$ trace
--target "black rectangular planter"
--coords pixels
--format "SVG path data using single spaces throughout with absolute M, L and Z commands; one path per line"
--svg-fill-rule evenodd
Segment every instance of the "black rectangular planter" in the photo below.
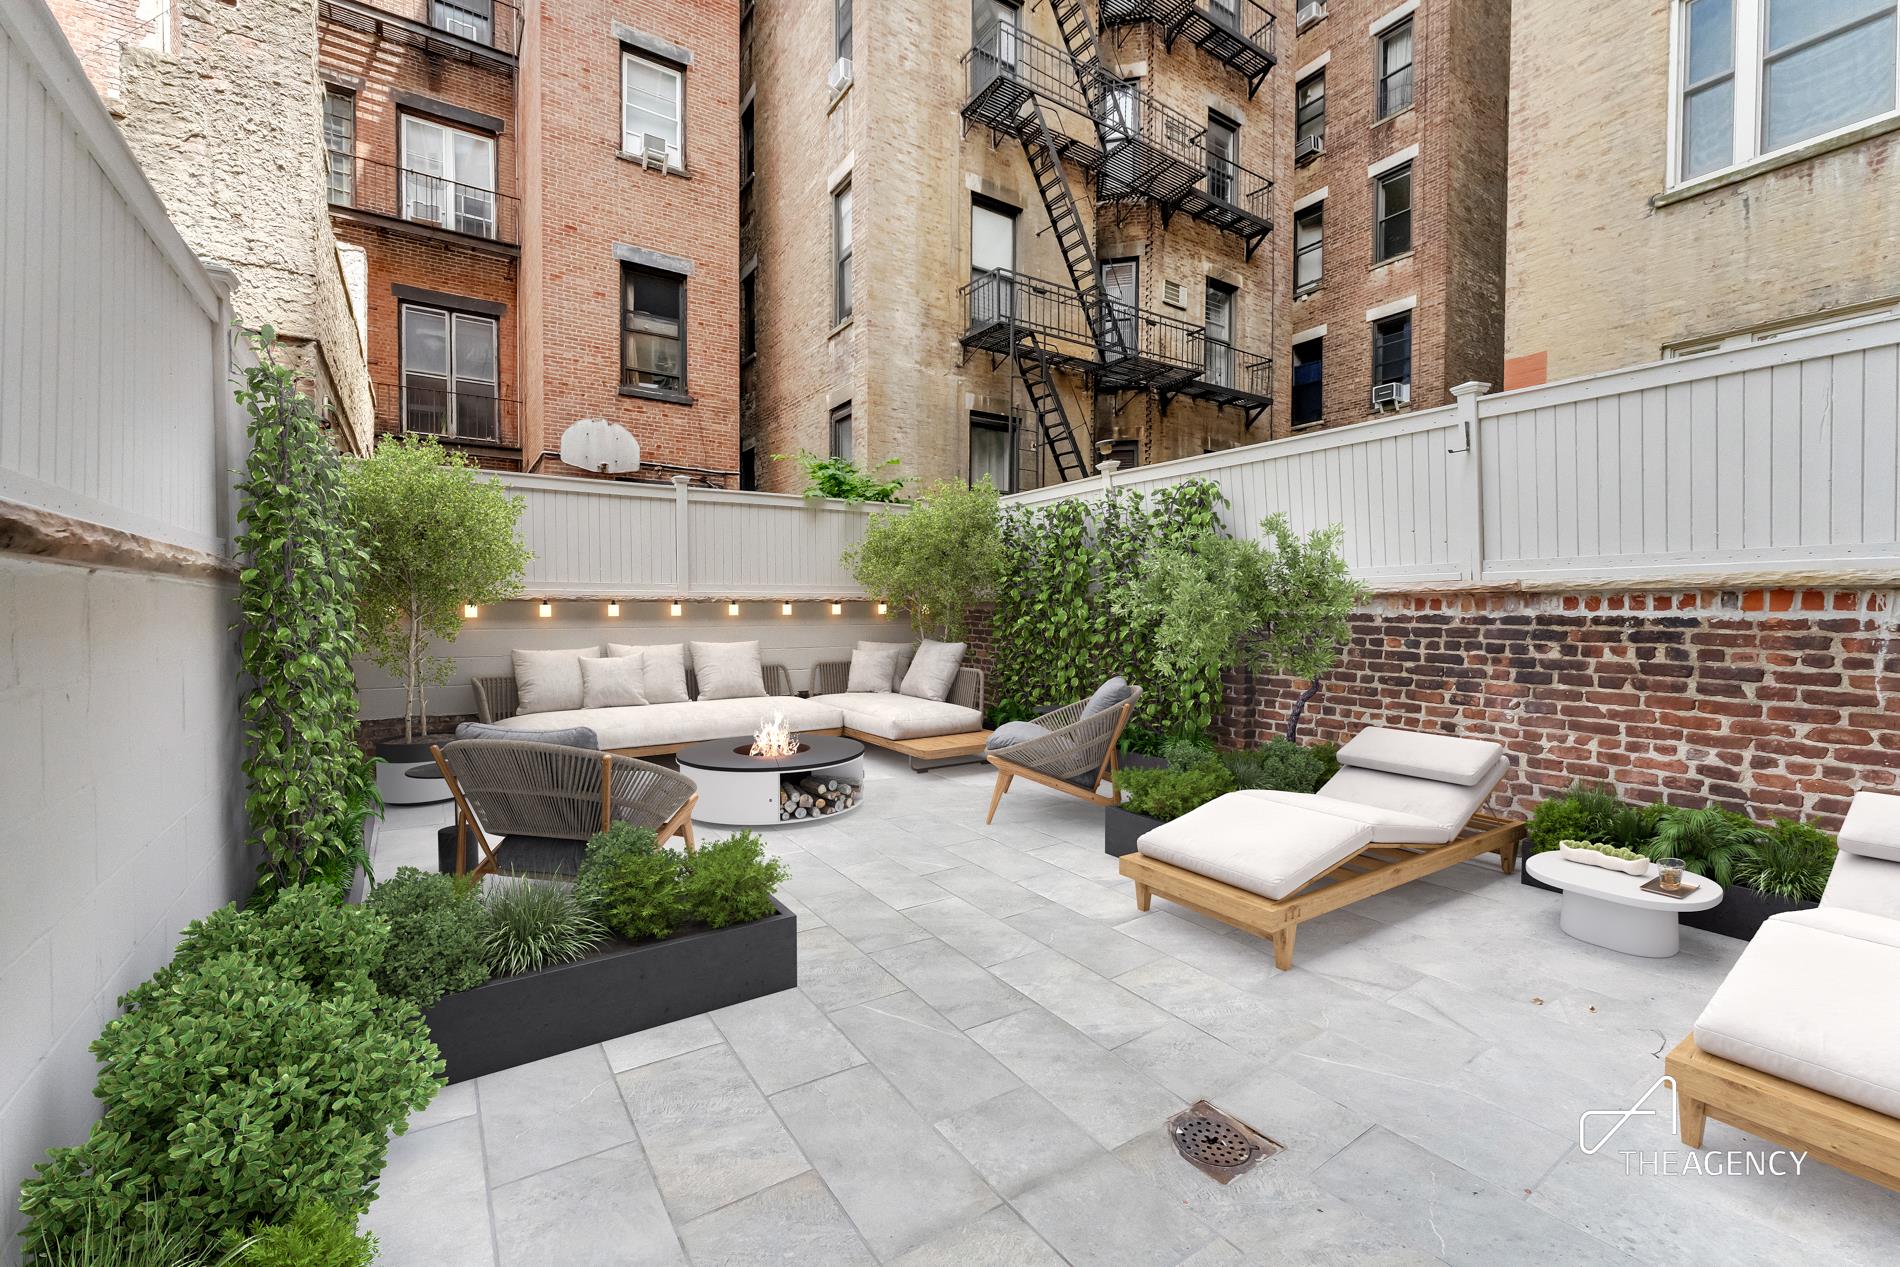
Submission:
M 448 1081 L 459 1082 L 797 986 L 797 917 L 775 899 L 776 913 L 761 920 L 719 929 L 687 932 L 662 941 L 614 944 L 605 952 L 568 964 L 494 981 L 446 996 L 425 1013 L 425 1020 L 447 1064 Z
M 1104 852 L 1110 856 L 1119 857 L 1135 852 L 1138 838 L 1150 830 L 1161 825 L 1161 821 L 1151 817 L 1131 812 L 1118 806 L 1106 806 L 1104 810 Z

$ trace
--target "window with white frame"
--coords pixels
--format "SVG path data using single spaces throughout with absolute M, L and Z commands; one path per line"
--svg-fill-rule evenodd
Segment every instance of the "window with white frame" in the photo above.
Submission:
M 495 138 L 412 116 L 403 116 L 401 125 L 403 218 L 492 239 L 497 229 Z
M 332 86 L 326 86 L 323 105 L 323 119 L 329 202 L 347 207 L 354 202 L 355 186 L 356 101 L 354 92 Z
M 1676 94 L 1674 180 L 1687 181 L 1751 161 L 1896 111 L 1896 67 L 1900 62 L 1900 21 L 1895 0 L 1677 0 L 1673 26 Z
M 622 58 L 623 82 L 623 152 L 643 156 L 649 149 L 648 138 L 654 138 L 653 148 L 664 147 L 669 167 L 683 170 L 684 75 L 678 67 L 624 50 Z
M 853 202 L 851 185 L 847 182 L 833 194 L 834 298 L 834 322 L 841 323 L 853 315 Z

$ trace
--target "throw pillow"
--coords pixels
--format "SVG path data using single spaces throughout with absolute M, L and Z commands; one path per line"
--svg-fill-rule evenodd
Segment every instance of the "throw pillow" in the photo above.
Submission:
M 862 644 L 852 652 L 847 688 L 848 693 L 891 693 L 898 660 L 903 648 L 889 645 L 872 649 Z
M 873 651 L 896 649 L 897 653 L 893 668 L 891 685 L 886 690 L 896 692 L 907 671 L 912 655 L 912 649 L 907 643 L 895 643 L 887 641 L 861 640 L 856 644 L 856 650 Z
M 948 643 L 925 639 L 915 653 L 910 666 L 903 679 L 900 689 L 904 695 L 939 702 L 946 700 L 960 668 L 966 649 L 966 643 Z
M 1046 736 L 1053 732 L 1035 722 L 1026 720 L 1018 720 L 1005 723 L 996 728 L 986 743 L 986 751 L 996 751 Z
M 588 750 L 599 750 L 599 740 L 595 731 L 586 727 L 576 727 L 546 730 L 519 729 L 478 722 L 467 722 L 459 725 L 455 732 L 455 739 L 484 741 L 497 740 L 542 743 Z
M 581 665 L 583 684 L 583 708 L 642 706 L 648 703 L 644 690 L 644 657 L 635 655 L 606 658 L 582 658 Z
M 643 661 L 643 693 L 648 704 L 681 703 L 689 701 L 686 678 L 684 643 L 637 646 L 610 643 L 607 648 L 609 657 L 641 656 Z
M 582 707 L 583 694 L 580 664 L 581 657 L 599 655 L 599 646 L 566 650 L 515 650 L 511 653 L 517 692 L 517 714 L 525 714 L 576 709 Z
M 766 696 L 758 641 L 724 643 L 694 642 L 690 644 L 700 700 L 758 698 Z
M 1119 707 L 1131 697 L 1133 690 L 1125 678 L 1118 675 L 1111 678 L 1098 687 L 1084 706 L 1081 716 L 1085 718 Z

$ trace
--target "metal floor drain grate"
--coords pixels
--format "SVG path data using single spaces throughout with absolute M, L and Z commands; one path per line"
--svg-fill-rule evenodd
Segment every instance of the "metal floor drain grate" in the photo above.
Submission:
M 1169 1135 L 1183 1159 L 1224 1185 L 1250 1169 L 1261 1160 L 1282 1150 L 1282 1146 L 1202 1099 L 1173 1117 L 1168 1122 Z

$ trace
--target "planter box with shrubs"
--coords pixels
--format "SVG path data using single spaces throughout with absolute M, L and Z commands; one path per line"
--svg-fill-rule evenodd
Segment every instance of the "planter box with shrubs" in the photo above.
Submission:
M 1204 737 L 1183 735 L 1164 743 L 1160 757 L 1137 765 L 1126 759 L 1115 780 L 1124 797 L 1121 805 L 1104 808 L 1104 853 L 1118 857 L 1134 852 L 1139 837 L 1156 826 L 1179 817 L 1227 792 L 1251 789 L 1314 792 L 1336 773 L 1335 744 L 1304 746 L 1281 738 L 1257 749 L 1221 750 Z

